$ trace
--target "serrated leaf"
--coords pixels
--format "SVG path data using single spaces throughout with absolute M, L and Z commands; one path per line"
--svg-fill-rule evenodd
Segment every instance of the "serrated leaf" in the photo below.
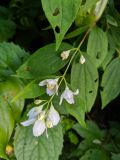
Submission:
M 9 104 L 5 99 L 6 98 L 4 98 L 0 96 L 0 157 L 3 158 L 7 159 L 6 153 L 5 152 L 6 146 L 11 136 L 14 126 L 14 121 L 11 108 Z
M 119 57 L 115 59 L 114 59 L 107 67 L 103 75 L 101 86 L 102 86 L 101 94 L 102 100 L 102 108 L 103 108 L 110 102 L 119 95 L 120 91 L 120 74 L 119 70 L 120 66 L 120 57 Z
M 17 71 L 18 76 L 28 79 L 39 78 L 41 76 L 47 76 L 55 73 L 65 66 L 67 64 L 68 60 L 64 60 L 63 62 L 60 56 L 61 52 L 64 51 L 68 50 L 72 48 L 72 46 L 66 43 L 62 43 L 58 51 L 55 51 L 55 44 L 50 44 L 43 47 L 39 49 L 32 55 L 30 57 Z
M 10 38 L 12 38 L 15 33 L 16 26 L 14 22 L 10 20 L 0 20 L 0 42 L 6 41 Z
M 103 29 L 98 28 L 100 27 L 95 26 L 90 33 L 88 41 L 87 50 L 87 54 L 91 56 L 93 59 L 97 66 L 98 68 L 104 60 L 108 52 L 108 41 L 106 33 L 101 30 Z
M 96 160 L 97 157 L 97 160 L 102 160 L 100 159 L 105 160 L 109 160 L 109 158 L 107 154 L 105 153 L 106 152 L 98 149 L 90 149 L 79 159 L 82 160 Z
M 95 65 L 94 64 L 93 60 L 87 55 L 84 55 L 84 56 L 86 60 L 84 64 L 77 63 L 75 62 L 72 67 L 71 76 L 71 85 L 73 89 L 77 89 L 78 88 L 80 92 L 80 96 L 83 100 L 85 103 L 85 111 L 88 112 L 90 111 L 95 101 L 97 93 L 98 85 L 98 73 Z
M 20 116 L 24 106 L 24 99 L 22 98 L 17 99 L 16 101 L 12 102 L 11 101 L 19 92 L 23 90 L 23 83 L 18 79 L 14 77 L 10 78 L 9 78 L 5 81 L 0 83 L 0 93 L 1 97 L 5 98 L 6 100 L 9 104 L 11 108 L 12 112 L 13 115 L 15 120 L 19 120 Z
M 82 0 L 68 0 L 70 1 L 64 0 L 41 0 L 42 2 L 43 9 L 45 13 L 45 14 L 49 21 L 54 31 L 56 40 L 56 49 L 58 49 L 62 41 L 62 38 L 63 40 L 65 34 L 72 24 L 76 17 L 78 11 L 80 7 L 81 1 Z M 68 12 L 71 11 L 71 13 Z
M 48 133 L 49 137 L 47 138 L 45 134 L 37 138 L 33 136 L 32 129 L 31 127 L 26 127 L 28 128 L 22 127 L 17 127 L 15 136 L 14 140 L 14 144 L 15 154 L 17 158 L 17 160 L 58 160 L 58 158 L 61 153 L 63 142 L 63 138 L 62 129 L 60 125 L 58 125 L 58 126 L 51 129 L 48 129 Z
M 10 43 L 5 42 L 1 43 L 0 44 L 0 77 L 9 75 L 14 73 L 19 66 L 27 59 L 28 55 L 28 53 L 27 53 L 17 45 L 13 44 L 15 43 Z

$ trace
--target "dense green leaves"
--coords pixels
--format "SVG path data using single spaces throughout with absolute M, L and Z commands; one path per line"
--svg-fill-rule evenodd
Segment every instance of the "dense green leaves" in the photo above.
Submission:
M 120 158 L 120 154 L 112 154 L 112 160 L 119 160 Z
M 102 79 L 102 83 L 101 84 L 102 88 L 101 92 L 102 100 L 102 106 L 103 108 L 112 100 L 117 97 L 120 92 L 120 73 L 119 75 L 120 71 L 119 73 L 120 63 L 120 57 L 117 58 L 110 63 L 106 69 Z
M 97 157 L 97 160 L 102 160 L 100 159 L 105 160 L 109 160 L 109 158 L 105 152 L 101 150 L 97 149 L 90 149 L 84 154 L 86 155 L 84 155 L 79 159 L 82 160 L 96 160 Z
M 89 141 L 93 142 L 95 140 L 99 140 L 100 142 L 103 138 L 104 133 L 103 135 L 103 133 L 94 122 L 90 121 L 87 121 L 86 126 L 87 127 L 83 127 L 78 124 L 75 124 L 73 127 L 81 137 L 82 137 Z
M 80 7 L 81 1 L 82 0 L 68 0 L 70 1 L 64 0 L 42 0 L 42 4 L 45 14 L 49 21 L 54 31 L 56 39 L 56 49 L 58 49 L 65 34 L 71 25 L 74 21 L 76 17 L 78 11 Z
M 32 129 L 31 127 L 25 128 L 17 127 L 14 141 L 15 153 L 17 160 L 58 160 L 58 158 L 61 153 L 63 142 L 63 138 L 61 126 L 58 126 L 51 129 L 48 129 L 48 132 L 49 138 L 46 137 L 45 134 L 38 138 L 34 137 L 32 133 Z
M 77 89 L 78 88 L 80 92 L 80 96 L 83 100 L 85 103 L 85 108 L 86 112 L 90 111 L 95 101 L 97 93 L 98 85 L 98 75 L 97 70 L 94 64 L 93 60 L 91 60 L 91 59 L 88 55 L 84 55 L 86 60 L 87 61 L 83 64 L 78 63 L 74 63 L 72 67 L 71 78 L 71 84 L 73 89 Z
M 27 59 L 28 55 L 24 50 L 19 47 L 19 46 L 12 43 L 11 43 L 4 42 L 0 44 L 0 79 L 2 76 L 6 76 L 14 73 L 19 66 Z
M 68 61 L 67 60 L 63 61 L 62 60 L 60 56 L 61 52 L 65 50 L 68 50 L 72 48 L 72 46 L 66 43 L 62 43 L 59 50 L 57 51 L 55 51 L 55 44 L 51 44 L 39 49 L 32 55 L 31 56 L 17 71 L 18 76 L 25 78 L 31 79 L 33 78 L 37 78 L 41 76 L 47 76 L 55 73 L 65 66 Z
M 13 102 L 11 102 L 14 97 L 21 91 L 22 91 L 23 87 L 23 83 L 18 79 L 13 77 L 14 78 L 10 78 L 3 82 L 0 82 L 0 95 L 4 98 L 5 98 L 9 105 L 10 105 L 12 112 L 13 115 L 15 120 L 19 120 L 20 116 L 24 106 L 24 99 L 22 98 L 20 98 Z
M 92 30 L 89 37 L 88 41 L 87 50 L 87 54 L 91 56 L 98 67 L 99 67 L 105 58 L 108 52 L 108 41 L 106 33 L 102 31 L 103 30 L 98 27 L 96 25 Z
M 11 107 L 8 102 L 5 98 L 6 97 L 1 97 L 0 95 L 0 157 L 3 158 L 7 159 L 7 157 L 5 153 L 6 146 L 11 136 L 14 126 L 14 121 L 12 113 Z

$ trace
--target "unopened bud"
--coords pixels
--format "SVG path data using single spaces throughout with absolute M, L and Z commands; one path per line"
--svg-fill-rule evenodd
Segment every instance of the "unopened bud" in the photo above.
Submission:
M 64 51 L 61 53 L 61 57 L 63 61 L 64 60 L 68 59 L 70 52 L 70 50 L 66 50 L 68 51 Z
M 82 55 L 81 54 L 80 61 L 78 61 L 82 64 L 86 63 L 84 62 L 86 61 L 84 56 Z

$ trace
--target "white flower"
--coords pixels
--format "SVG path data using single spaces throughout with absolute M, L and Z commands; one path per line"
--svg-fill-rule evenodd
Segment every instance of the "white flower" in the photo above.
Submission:
M 46 93 L 50 96 L 56 93 L 57 95 L 58 93 L 58 78 L 54 79 L 48 79 L 44 80 L 39 83 L 39 86 L 42 86 L 46 85 L 47 86 L 46 91 Z
M 29 117 L 28 120 L 27 120 L 23 122 L 20 123 L 24 126 L 28 126 L 32 124 L 34 124 L 35 120 L 36 122 L 36 117 L 41 113 L 43 106 L 42 104 L 41 106 L 35 107 L 30 110 L 27 115 Z
M 64 60 L 68 59 L 70 52 L 70 50 L 66 50 L 68 51 L 64 51 L 61 53 L 61 57 L 63 61 Z
M 49 109 L 46 121 L 46 124 L 48 128 L 51 128 L 55 126 L 59 123 L 60 119 L 59 113 L 55 110 L 53 105 L 51 103 L 50 111 Z
M 66 87 L 60 98 L 59 106 L 60 105 L 61 105 L 64 98 L 69 104 L 74 104 L 74 95 L 78 95 L 79 94 L 79 90 L 78 89 L 74 92 L 69 89 L 67 85 Z
M 86 61 L 84 56 L 82 55 L 81 54 L 80 61 L 78 61 L 82 64 L 86 63 L 84 62 Z
M 44 105 L 38 106 L 40 107 L 35 107 L 30 110 L 27 115 L 29 118 L 29 119 L 23 122 L 20 123 L 24 126 L 28 126 L 33 124 L 33 135 L 36 137 L 40 136 L 45 132 L 46 132 L 46 136 L 48 137 L 47 128 L 51 128 L 55 126 L 59 123 L 60 119 L 59 113 L 55 110 L 52 104 L 51 105 L 51 106 L 49 110 L 48 109 L 48 113 L 44 110 L 42 110 Z
M 42 111 L 39 116 L 37 120 L 35 122 L 33 126 L 33 135 L 36 137 L 41 136 L 44 132 L 46 130 L 46 126 L 45 119 L 46 115 L 45 111 Z M 48 136 L 47 134 L 46 136 Z

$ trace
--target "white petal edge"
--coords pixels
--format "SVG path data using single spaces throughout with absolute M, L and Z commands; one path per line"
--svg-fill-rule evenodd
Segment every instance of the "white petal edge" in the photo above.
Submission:
M 39 83 L 39 86 L 45 86 L 46 85 L 48 80 L 47 79 L 42 81 Z
M 20 123 L 22 125 L 26 127 L 27 126 L 31 126 L 29 125 L 34 124 L 35 120 L 35 118 L 31 119 L 29 119 Z
M 46 128 L 45 123 L 43 120 L 37 120 L 34 125 L 33 128 L 33 135 L 36 137 L 41 136 L 44 132 Z
M 48 122 L 50 120 L 52 122 L 53 126 L 55 126 L 59 123 L 60 119 L 60 116 L 58 112 L 54 109 L 53 105 L 51 105 L 48 115 Z

